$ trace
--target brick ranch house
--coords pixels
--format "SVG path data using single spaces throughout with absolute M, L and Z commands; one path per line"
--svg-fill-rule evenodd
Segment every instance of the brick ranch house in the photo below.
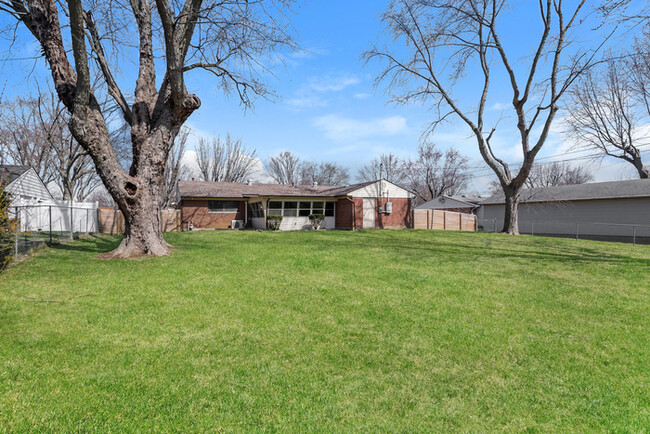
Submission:
M 195 229 L 226 229 L 242 225 L 247 228 L 266 229 L 266 215 L 283 215 L 280 230 L 299 230 L 311 228 L 308 216 L 317 213 L 325 215 L 323 229 L 412 228 L 412 202 L 414 195 L 409 191 L 386 180 L 379 180 L 340 187 L 311 185 L 290 185 L 243 183 L 227 183 L 188 181 L 179 181 L 177 187 L 177 208 L 181 210 L 181 220 L 182 230 L 188 230 L 191 225 Z

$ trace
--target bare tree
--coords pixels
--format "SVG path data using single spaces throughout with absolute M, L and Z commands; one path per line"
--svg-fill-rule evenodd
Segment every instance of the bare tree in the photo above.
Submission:
M 241 139 L 233 140 L 229 134 L 223 142 L 220 138 L 209 140 L 200 137 L 198 148 L 196 150 L 196 160 L 202 180 L 212 182 L 245 182 L 254 170 L 256 163 L 256 150 L 251 150 L 244 146 Z
M 377 78 L 377 85 L 385 81 L 395 103 L 423 102 L 432 103 L 437 113 L 429 131 L 451 116 L 458 118 L 472 131 L 483 159 L 495 173 L 505 194 L 506 206 L 503 233 L 518 234 L 518 214 L 519 194 L 538 154 L 545 143 L 559 107 L 559 102 L 576 78 L 595 62 L 597 52 L 612 34 L 608 25 L 587 5 L 587 1 L 565 2 L 558 0 L 539 0 L 538 11 L 540 33 L 536 45 L 528 56 L 517 55 L 518 66 L 515 71 L 514 57 L 504 44 L 500 17 L 505 10 L 514 13 L 521 3 L 507 0 L 393 0 L 382 18 L 395 43 L 403 41 L 404 45 L 393 49 L 375 46 L 364 54 L 366 61 L 377 60 L 387 64 Z M 511 90 L 513 112 L 524 162 L 515 173 L 506 162 L 495 154 L 492 142 L 498 123 L 488 127 L 485 110 L 494 76 L 503 72 Z M 464 88 L 471 89 L 478 78 L 480 84 L 475 104 L 467 108 L 454 97 L 453 89 L 464 80 L 473 80 Z M 575 28 L 590 26 L 594 29 L 591 47 L 573 38 Z M 607 13 L 613 13 L 629 5 L 621 4 L 619 8 L 608 8 Z M 467 73 L 469 65 L 477 67 L 475 72 Z M 535 27 L 531 22 L 527 28 L 532 32 Z
M 2 121 L 0 125 L 0 141 L 4 143 L 6 153 L 5 158 L 12 164 L 32 167 L 46 185 L 55 180 L 56 176 L 56 170 L 54 170 L 54 153 L 52 147 L 48 145 L 48 135 L 49 127 L 48 123 L 41 114 L 40 99 L 28 97 L 18 97 L 2 104 Z
M 467 168 L 468 159 L 452 148 L 443 153 L 433 143 L 428 142 L 418 146 L 418 160 L 407 160 L 404 165 L 403 171 L 408 182 L 409 188 L 417 194 L 419 201 L 425 202 L 443 194 L 455 195 L 465 189 L 470 177 Z
M 175 191 L 178 181 L 185 178 L 189 172 L 188 168 L 184 165 L 182 160 L 185 152 L 186 143 L 190 133 L 189 128 L 183 127 L 175 138 L 174 145 L 170 151 L 167 162 L 165 167 L 164 178 L 165 193 L 161 201 L 161 208 L 164 209 L 171 207 L 172 203 L 175 199 Z
M 99 207 L 118 209 L 117 205 L 110 194 L 108 192 L 103 185 L 100 185 L 87 196 L 86 200 L 89 202 L 97 202 Z
M 101 182 L 96 173 L 92 160 L 81 146 L 72 136 L 67 125 L 69 117 L 63 106 L 54 95 L 43 92 L 31 99 L 19 97 L 4 106 L 4 114 L 0 123 L 0 135 L 6 144 L 8 157 L 15 164 L 29 166 L 35 169 L 45 184 L 54 183 L 60 188 L 64 200 L 83 201 Z
M 572 166 L 567 162 L 553 162 L 551 163 L 534 165 L 526 181 L 525 186 L 529 188 L 533 188 L 555 186 L 580 184 L 587 183 L 593 180 L 593 174 L 584 166 Z
M 338 186 L 347 185 L 349 182 L 349 174 L 348 169 L 344 168 L 333 162 L 316 163 L 314 162 L 303 162 L 300 168 L 300 184 L 312 184 L 316 183 L 320 185 L 333 186 Z
M 405 180 L 405 176 L 402 158 L 394 154 L 390 153 L 388 154 L 381 154 L 379 158 L 375 158 L 369 163 L 361 167 L 357 173 L 357 178 L 359 182 L 368 182 L 380 179 L 384 179 L 397 184 L 402 184 Z
M 118 205 L 125 218 L 125 236 L 119 247 L 105 257 L 125 257 L 141 255 L 166 255 L 169 248 L 161 233 L 160 197 L 164 194 L 164 173 L 168 155 L 180 128 L 200 105 L 199 98 L 188 91 L 185 81 L 189 72 L 202 69 L 211 73 L 224 91 L 234 91 L 244 106 L 251 106 L 253 97 L 270 95 L 260 76 L 268 62 L 263 62 L 282 48 L 295 45 L 287 33 L 286 16 L 280 11 L 292 0 L 235 0 L 220 2 L 196 0 L 175 1 L 87 2 L 68 0 L 67 6 L 54 0 L 0 0 L 0 9 L 25 27 L 39 43 L 50 70 L 58 97 L 71 115 L 69 126 L 74 137 L 92 158 L 104 185 Z M 103 91 L 113 99 L 130 131 L 132 150 L 132 160 L 128 171 L 122 169 L 116 150 L 113 146 L 106 114 L 99 103 L 101 95 L 90 88 L 94 76 L 100 76 Z M 138 73 L 132 98 L 128 99 L 116 80 L 120 59 L 138 59 Z M 163 70 L 165 75 L 158 80 L 155 72 Z M 133 45 L 134 34 L 138 42 Z
M 266 169 L 270 176 L 279 184 L 285 184 L 294 185 L 300 183 L 300 158 L 290 152 L 286 151 L 269 158 L 266 164 Z
M 578 81 L 570 93 L 571 102 L 568 106 L 569 115 L 566 120 L 568 136 L 575 141 L 577 148 L 595 151 L 599 157 L 609 156 L 626 161 L 634 166 L 640 178 L 649 178 L 649 171 L 643 164 L 640 146 L 649 143 L 638 128 L 650 120 L 650 106 L 644 94 L 648 90 L 644 87 L 650 84 L 650 70 L 644 68 L 650 68 L 650 54 L 648 54 L 648 63 L 644 65 L 644 55 L 635 56 L 630 74 L 622 62 L 614 61 L 609 62 L 603 71 L 593 70 L 587 71 Z

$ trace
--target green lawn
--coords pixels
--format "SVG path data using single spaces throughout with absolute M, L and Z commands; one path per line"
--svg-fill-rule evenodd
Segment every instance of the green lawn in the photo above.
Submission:
M 650 247 L 585 241 L 452 232 L 398 231 L 261 233 L 224 231 L 169 234 L 167 239 L 177 247 L 170 258 L 100 261 L 96 255 L 117 246 L 118 237 L 91 237 L 53 248 L 14 266 L 0 275 L 0 431 L 143 431 L 287 430 L 364 431 L 504 430 L 563 431 L 647 431 L 650 426 Z

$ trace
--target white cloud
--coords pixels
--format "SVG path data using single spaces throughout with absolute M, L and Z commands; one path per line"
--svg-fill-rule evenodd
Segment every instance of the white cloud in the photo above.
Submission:
M 494 104 L 489 108 L 492 110 L 498 111 L 502 111 L 508 108 L 510 106 L 507 104 L 498 102 Z
M 343 74 L 345 75 L 338 75 L 334 76 L 330 75 L 321 77 L 315 77 L 309 80 L 309 87 L 317 92 L 337 92 L 349 87 L 360 83 L 360 79 L 352 75 Z
M 318 96 L 299 96 L 297 97 L 288 99 L 286 102 L 290 106 L 297 109 L 311 108 L 320 107 L 326 107 L 329 101 Z
M 359 99 L 366 99 L 370 97 L 372 95 L 369 93 L 356 93 L 355 95 L 354 93 L 354 98 Z
M 293 97 L 286 100 L 287 104 L 294 109 L 302 109 L 320 107 L 324 107 L 328 105 L 330 101 L 322 95 L 325 94 L 339 92 L 349 87 L 359 84 L 362 81 L 357 77 L 350 74 L 338 74 L 336 75 L 327 75 L 311 78 L 298 88 Z
M 332 114 L 314 119 L 313 124 L 325 133 L 325 137 L 336 142 L 350 142 L 374 137 L 389 136 L 405 133 L 409 131 L 406 118 L 399 116 L 363 120 L 343 117 L 337 114 Z

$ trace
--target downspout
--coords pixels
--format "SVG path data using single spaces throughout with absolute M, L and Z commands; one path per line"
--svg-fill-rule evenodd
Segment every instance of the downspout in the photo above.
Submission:
M 356 204 L 353 199 L 349 198 L 351 197 L 346 196 L 346 199 L 350 201 L 352 203 L 353 209 L 353 214 L 352 229 L 355 230 L 356 230 Z

